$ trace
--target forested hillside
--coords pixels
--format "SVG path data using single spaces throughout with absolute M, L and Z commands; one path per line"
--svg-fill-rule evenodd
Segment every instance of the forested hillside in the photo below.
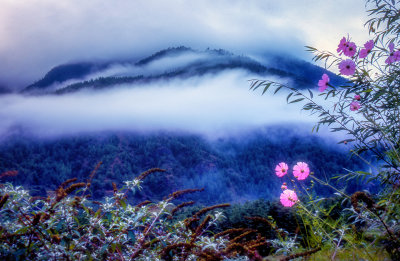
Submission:
M 50 190 L 54 190 L 65 180 L 75 177 L 85 182 L 97 164 L 103 162 L 95 175 L 91 188 L 93 196 L 97 198 L 112 194 L 112 181 L 122 187 L 124 181 L 130 180 L 139 173 L 153 167 L 165 168 L 168 172 L 150 176 L 145 182 L 143 192 L 136 193 L 135 198 L 139 200 L 147 199 L 156 200 L 176 190 L 187 188 L 205 188 L 204 192 L 198 195 L 197 201 L 207 204 L 219 202 L 241 202 L 260 198 L 269 199 L 276 198 L 280 193 L 282 181 L 274 175 L 273 169 L 278 162 L 283 161 L 293 164 L 299 161 L 308 162 L 312 171 L 321 179 L 345 172 L 343 168 L 356 169 L 362 168 L 361 163 L 351 158 L 349 154 L 319 138 L 296 135 L 287 128 L 274 130 L 270 128 L 262 131 L 252 132 L 243 135 L 211 141 L 200 136 L 171 133 L 160 133 L 147 135 L 128 133 L 91 135 L 50 140 L 33 141 L 27 138 L 11 139 L 0 145 L 0 167 L 1 171 L 16 170 L 20 173 L 14 177 L 7 177 L 5 181 L 11 181 L 31 189 L 33 194 L 45 195 Z M 327 195 L 332 192 L 325 189 L 317 192 Z M 351 185 L 348 189 L 355 190 L 355 185 Z M 347 186 L 342 181 L 339 186 Z M 285 136 L 285 140 L 278 138 Z

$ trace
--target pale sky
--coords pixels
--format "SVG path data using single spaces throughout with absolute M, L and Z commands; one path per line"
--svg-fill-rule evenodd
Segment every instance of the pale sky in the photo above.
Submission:
M 305 52 L 305 44 L 324 50 L 335 51 L 341 38 L 348 35 L 360 47 L 369 37 L 363 25 L 367 19 L 363 0 L 255 0 L 251 1 L 227 0 L 83 0 L 0 0 L 0 83 L 17 90 L 42 78 L 52 67 L 65 63 L 76 61 L 141 59 L 167 47 L 187 46 L 198 50 L 213 49 L 224 49 L 235 54 L 263 58 L 269 53 L 287 54 L 311 61 L 311 55 Z M 269 125 L 292 124 L 308 129 L 316 119 L 300 109 L 300 104 L 286 104 L 286 92 L 275 95 L 249 91 L 249 80 L 257 76 L 239 70 L 185 79 L 174 79 L 164 82 L 151 82 L 139 89 L 128 86 L 102 91 L 54 96 L 28 96 L 13 94 L 0 96 L 0 139 L 10 133 L 17 133 L 22 129 L 39 136 L 65 135 L 86 132 L 125 130 L 142 131 L 174 130 L 217 136 Z M 150 73 L 193 59 L 190 55 L 155 61 Z M 327 100 L 325 106 L 332 106 Z
M 362 45 L 369 37 L 363 25 L 367 19 L 363 0 L 256 0 L 250 1 L 228 0 L 167 0 L 28 0 L 0 0 L 0 82 L 11 88 L 20 88 L 39 79 L 54 66 L 71 61 L 143 58 L 161 49 L 183 45 L 201 50 L 208 48 L 225 49 L 236 54 L 251 55 L 259 55 L 269 52 L 286 52 L 299 57 L 310 60 L 310 56 L 303 50 L 306 44 L 322 49 L 334 51 L 341 37 L 349 35 L 358 45 Z

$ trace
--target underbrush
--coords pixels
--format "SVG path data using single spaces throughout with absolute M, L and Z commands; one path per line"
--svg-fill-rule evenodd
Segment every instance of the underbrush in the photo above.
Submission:
M 324 230 L 337 240 L 321 240 L 325 236 L 319 236 L 310 219 L 302 215 L 300 208 L 285 208 L 278 201 L 272 202 L 261 200 L 234 205 L 222 204 L 207 207 L 194 205 L 193 201 L 182 202 L 183 196 L 192 193 L 201 193 L 203 189 L 188 189 L 174 192 L 158 202 L 145 201 L 134 205 L 128 198 L 129 192 L 139 190 L 145 177 L 156 172 L 164 172 L 164 170 L 155 168 L 142 173 L 131 181 L 127 181 L 123 187 L 119 188 L 114 184 L 114 195 L 99 202 L 90 199 L 89 190 L 95 170 L 86 182 L 79 182 L 75 179 L 68 180 L 59 186 L 57 190 L 46 198 L 30 196 L 28 191 L 8 183 L 0 184 L 0 259 L 5 260 L 289 260 L 307 257 L 311 260 L 326 260 L 327 256 L 334 257 L 338 260 L 346 260 L 350 257 L 355 260 L 389 260 L 386 251 L 371 240 L 364 225 L 353 226 L 354 233 L 347 233 L 346 238 L 339 240 L 341 235 L 328 227 Z M 351 220 L 351 216 L 340 214 L 349 204 L 341 205 L 339 199 L 331 199 L 318 206 L 330 212 L 321 213 L 319 217 L 327 220 L 331 219 L 330 214 L 339 220 Z

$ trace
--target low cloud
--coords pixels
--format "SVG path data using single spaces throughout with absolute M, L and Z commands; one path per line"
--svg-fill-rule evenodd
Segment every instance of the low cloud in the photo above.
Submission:
M 317 120 L 316 116 L 311 116 L 308 111 L 301 111 L 301 103 L 287 104 L 286 99 L 288 93 L 284 90 L 273 95 L 271 91 L 261 95 L 261 90 L 249 91 L 249 79 L 256 77 L 241 70 L 235 70 L 222 73 L 184 79 L 177 79 L 166 81 L 160 81 L 138 86 L 125 85 L 101 91 L 87 91 L 59 96 L 55 95 L 39 96 L 6 95 L 0 96 L 0 136 L 4 139 L 13 135 L 30 135 L 41 138 L 77 135 L 88 133 L 124 131 L 138 133 L 157 133 L 161 131 L 196 134 L 212 139 L 223 137 L 241 136 L 254 130 L 258 130 L 268 126 L 287 126 L 294 129 L 297 135 L 310 135 L 312 127 Z M 327 129 L 322 128 L 318 135 L 329 137 L 329 141 L 343 139 L 342 133 L 329 133 Z M 318 102 L 323 102 L 327 106 L 333 105 L 315 95 Z M 287 81 L 284 79 L 268 78 L 277 81 Z
M 216 75 L 204 77 L 196 77 L 184 80 L 173 80 L 166 82 L 156 82 L 138 87 L 124 86 L 114 89 L 96 92 L 90 91 L 58 96 L 33 96 L 11 95 L 0 96 L 0 135 L 4 136 L 16 129 L 23 129 L 36 136 L 52 136 L 78 134 L 85 132 L 112 131 L 156 131 L 160 130 L 179 131 L 202 134 L 209 136 L 218 136 L 268 125 L 281 124 L 310 124 L 316 120 L 300 110 L 300 105 L 286 105 L 286 92 L 275 95 L 268 93 L 262 97 L 259 91 L 253 92 L 249 90 L 249 80 L 252 76 L 242 71 L 231 71 Z

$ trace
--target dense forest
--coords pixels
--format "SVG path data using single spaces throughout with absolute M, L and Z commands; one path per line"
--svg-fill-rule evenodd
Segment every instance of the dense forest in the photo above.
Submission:
M 0 147 L 0 171 L 18 170 L 19 174 L 14 177 L 5 177 L 2 181 L 8 181 L 29 188 L 34 195 L 44 195 L 56 189 L 63 181 L 75 177 L 85 182 L 97 164 L 103 162 L 95 174 L 91 189 L 93 197 L 98 198 L 112 194 L 112 181 L 122 187 L 124 181 L 130 180 L 139 173 L 153 167 L 167 169 L 166 173 L 149 176 L 143 186 L 143 190 L 136 193 L 133 198 L 140 200 L 159 200 L 167 194 L 180 189 L 193 188 L 205 188 L 204 192 L 194 195 L 196 201 L 206 204 L 225 202 L 242 202 L 261 198 L 269 200 L 277 198 L 281 190 L 282 181 L 291 182 L 277 178 L 273 170 L 277 163 L 284 161 L 293 166 L 298 161 L 308 162 L 312 171 L 323 180 L 339 173 L 347 173 L 343 168 L 360 170 L 364 166 L 337 145 L 333 146 L 321 138 L 296 134 L 288 128 L 271 128 L 250 132 L 245 134 L 212 140 L 195 135 L 171 133 L 157 133 L 149 134 L 121 133 L 89 135 L 55 139 L 34 140 L 29 138 L 13 138 L 3 142 Z M 352 191 L 359 189 L 358 185 L 342 182 L 337 185 Z M 333 193 L 325 188 L 316 189 L 316 193 L 327 195 Z

